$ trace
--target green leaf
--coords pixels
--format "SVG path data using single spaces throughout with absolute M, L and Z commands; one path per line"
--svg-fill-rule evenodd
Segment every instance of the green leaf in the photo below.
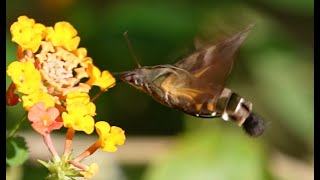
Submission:
M 6 162 L 7 166 L 18 166 L 22 164 L 28 159 L 29 155 L 28 148 L 26 145 L 25 139 L 22 137 L 17 136 L 15 137 L 9 138 L 6 143 Z

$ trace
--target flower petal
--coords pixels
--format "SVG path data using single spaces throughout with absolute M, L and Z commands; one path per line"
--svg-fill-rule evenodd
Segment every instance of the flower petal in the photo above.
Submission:
M 75 36 L 77 35 L 77 31 L 76 30 L 70 23 L 63 21 L 61 22 L 57 22 L 54 27 L 55 28 L 49 27 L 47 30 L 47 34 L 48 32 L 46 39 L 47 41 L 51 41 L 54 46 L 59 46 L 63 47 L 69 51 L 73 51 L 73 50 L 77 49 L 78 46 L 80 41 L 80 37 L 79 36 Z
M 23 107 L 28 111 L 35 103 L 40 102 L 44 102 L 46 106 L 46 108 L 50 107 L 54 107 L 55 102 L 53 97 L 47 93 L 41 90 L 39 90 L 27 95 L 22 96 L 23 103 Z
M 14 83 L 15 83 L 17 91 L 18 91 L 25 94 L 29 94 L 39 89 L 40 89 L 41 80 L 41 76 L 39 71 L 35 68 L 33 63 L 31 62 L 24 62 L 14 61 L 9 65 L 7 69 L 7 73 L 11 78 Z
M 100 121 L 95 124 L 96 130 L 99 136 L 99 140 L 101 145 L 101 149 L 104 151 L 109 152 L 113 152 L 117 151 L 117 145 L 122 145 L 124 142 L 126 138 L 125 137 L 124 131 L 120 128 L 115 126 L 112 126 L 110 129 L 110 125 L 106 122 L 102 121 Z
M 93 177 L 99 170 L 99 167 L 97 163 L 93 163 L 91 164 L 87 167 L 86 171 L 85 171 L 81 173 L 85 179 L 89 179 Z
M 106 91 L 109 88 L 113 87 L 115 84 L 115 79 L 108 70 L 107 72 L 106 70 L 101 73 L 101 71 L 97 67 L 90 63 L 88 64 L 87 73 L 88 73 L 90 78 L 89 79 L 86 83 L 91 86 L 96 85 L 94 86 L 99 86 L 102 91 Z
M 45 114 L 45 103 L 41 102 L 37 103 L 35 103 L 30 109 L 28 113 L 28 119 L 32 122 L 36 122 L 41 121 L 41 119 Z
M 53 107 L 46 109 L 45 104 L 46 103 L 40 102 L 39 103 L 35 103 L 30 109 L 28 113 L 28 119 L 32 122 L 31 126 L 32 126 L 34 130 L 41 134 L 45 136 L 46 135 L 52 131 L 58 129 L 60 129 L 64 123 L 56 121 L 57 117 L 59 116 L 59 112 L 57 108 Z
M 47 28 L 45 26 L 39 23 L 35 23 L 34 19 L 30 19 L 26 16 L 20 16 L 17 22 L 13 23 L 10 29 L 12 36 L 12 41 L 15 42 L 21 46 L 23 50 L 32 50 L 30 51 L 35 52 L 39 49 L 41 42 L 41 40 L 45 37 L 44 32 Z

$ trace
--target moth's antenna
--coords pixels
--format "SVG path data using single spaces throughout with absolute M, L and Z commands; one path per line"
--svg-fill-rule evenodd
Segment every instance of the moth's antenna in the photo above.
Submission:
M 141 66 L 137 57 L 133 50 L 132 45 L 128 37 L 128 31 L 127 31 L 123 33 L 123 35 L 127 43 L 127 45 L 129 49 L 131 55 L 134 60 L 139 68 L 141 68 Z

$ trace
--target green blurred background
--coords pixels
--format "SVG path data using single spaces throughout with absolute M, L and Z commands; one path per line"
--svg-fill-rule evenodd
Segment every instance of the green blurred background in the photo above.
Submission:
M 11 42 L 10 25 L 22 14 L 51 27 L 56 21 L 68 21 L 76 28 L 81 39 L 80 46 L 87 48 L 88 54 L 99 68 L 115 72 L 133 69 L 137 66 L 132 59 L 122 34 L 127 30 L 136 53 L 140 57 L 142 65 L 152 65 L 173 63 L 192 52 L 194 38 L 199 35 L 205 38 L 212 39 L 218 38 L 221 33 L 230 33 L 239 31 L 252 22 L 256 25 L 238 53 L 232 73 L 226 85 L 253 103 L 255 109 L 266 121 L 267 126 L 264 136 L 254 139 L 246 136 L 242 130 L 231 123 L 225 123 L 220 119 L 198 119 L 160 105 L 147 95 L 123 83 L 119 83 L 96 101 L 97 115 L 96 119 L 105 120 L 124 129 L 129 141 L 131 137 L 140 137 L 141 140 L 152 137 L 168 137 L 174 142 L 174 146 L 168 146 L 167 151 L 161 154 L 154 154 L 155 158 L 145 163 L 115 163 L 122 175 L 113 179 L 141 180 L 161 180 L 165 179 L 184 180 L 231 180 L 300 179 L 313 178 L 314 140 L 314 70 L 313 66 L 314 22 L 313 1 L 286 0 L 280 1 L 272 0 L 268 1 L 256 0 L 194 1 L 190 0 L 162 1 L 141 0 L 131 1 L 111 1 L 93 0 L 89 1 L 71 0 L 7 0 L 6 25 L 7 33 L 6 37 L 7 65 L 15 59 L 16 45 Z M 46 174 L 46 170 L 27 162 L 22 171 L 22 179 L 42 179 Z M 11 127 L 14 121 L 22 117 L 23 111 L 20 105 L 16 107 L 7 107 L 7 128 Z M 110 167 L 102 168 L 101 173 L 108 173 Z M 141 146 L 141 152 L 148 153 L 145 146 Z M 24 124 L 25 131 L 28 131 L 28 124 Z M 7 76 L 7 88 L 10 82 Z M 41 172 L 34 177 L 35 172 Z

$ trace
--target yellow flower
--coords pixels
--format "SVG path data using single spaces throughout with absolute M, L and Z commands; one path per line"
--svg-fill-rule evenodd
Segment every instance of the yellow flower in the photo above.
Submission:
M 90 78 L 89 79 L 89 80 L 85 83 L 91 86 L 96 85 L 94 86 L 99 86 L 102 91 L 106 91 L 109 88 L 113 87 L 115 84 L 115 78 L 107 71 L 106 70 L 101 73 L 101 71 L 95 66 L 91 63 L 88 64 L 87 73 L 88 73 Z
M 93 163 L 91 164 L 87 167 L 86 171 L 82 172 L 81 173 L 85 179 L 89 179 L 91 178 L 98 172 L 99 168 L 99 167 L 97 163 Z
M 70 92 L 67 96 L 66 102 L 68 103 L 66 104 L 81 103 L 86 104 L 90 102 L 90 97 L 87 93 L 75 91 L 74 92 Z
M 114 126 L 113 125 L 110 129 L 110 125 L 106 122 L 104 121 L 100 121 L 95 124 L 95 126 L 96 130 L 99 136 L 99 140 L 101 145 L 101 149 L 104 151 L 110 152 L 114 152 L 118 150 L 117 149 L 116 145 L 120 145 L 124 144 L 125 138 L 126 140 L 124 132 L 121 128 Z
M 84 115 L 89 115 L 94 116 L 96 115 L 95 110 L 96 112 L 96 108 L 94 104 L 95 103 L 90 102 L 90 97 L 87 93 L 74 91 L 75 92 L 71 92 L 67 95 L 66 104 L 67 110 L 69 113 L 72 112 L 79 112 L 77 106 L 85 108 L 80 112 Z
M 50 95 L 42 90 L 38 90 L 28 95 L 26 95 L 22 96 L 23 103 L 23 107 L 28 111 L 34 104 L 40 102 L 44 102 L 46 106 L 46 108 L 53 107 L 54 107 L 55 103 L 54 98 Z
M 23 106 L 28 113 L 28 118 L 32 123 L 32 127 L 41 134 L 45 136 L 45 142 L 50 145 L 49 149 L 53 156 L 53 161 L 46 162 L 40 161 L 50 172 L 49 176 L 61 179 L 68 179 L 81 176 L 85 178 L 91 178 L 98 172 L 99 168 L 97 164 L 93 163 L 88 166 L 80 163 L 84 158 L 94 153 L 99 147 L 104 151 L 113 152 L 117 150 L 117 146 L 123 144 L 125 140 L 125 135 L 123 130 L 119 127 L 111 126 L 105 122 L 99 122 L 95 124 L 94 116 L 96 115 L 96 107 L 88 93 L 93 86 L 99 86 L 102 91 L 107 90 L 115 85 L 115 79 L 109 71 L 100 71 L 93 63 L 93 59 L 87 56 L 88 51 L 84 48 L 78 48 L 80 42 L 80 38 L 77 34 L 77 30 L 69 23 L 64 21 L 55 23 L 53 27 L 47 27 L 26 16 L 20 16 L 17 21 L 9 28 L 12 35 L 12 41 L 18 44 L 17 53 L 17 61 L 10 64 L 7 69 L 7 73 L 10 77 L 12 81 L 10 86 L 6 94 L 6 99 L 7 105 L 15 105 L 22 100 Z M 91 135 L 95 127 L 100 137 L 88 149 L 75 158 L 70 156 L 72 140 L 75 130 L 84 132 Z M 51 140 L 48 135 L 53 130 L 61 128 L 63 126 L 69 129 L 66 136 L 66 145 L 63 156 L 60 161 L 54 161 L 60 159 L 51 145 Z M 15 90 L 21 93 L 21 99 L 15 94 Z M 101 91 L 94 98 L 94 99 L 100 95 Z
M 22 15 L 24 16 L 19 16 L 18 18 L 18 22 L 16 22 L 10 27 L 12 28 L 18 25 L 16 24 L 18 24 L 22 27 L 30 27 L 34 25 L 35 24 L 35 20 L 27 17 L 28 16 Z
M 64 126 L 68 128 L 72 128 L 78 131 L 83 131 L 87 133 L 87 134 L 91 134 L 93 132 L 94 128 L 94 119 L 91 117 L 97 114 L 95 112 L 96 108 L 94 104 L 95 103 L 90 102 L 90 98 L 88 94 L 86 93 L 74 91 L 68 94 L 66 100 L 66 104 L 67 114 L 65 111 L 62 115 Z
M 63 21 L 55 24 L 54 28 L 51 27 L 47 28 L 47 33 L 46 41 L 51 41 L 54 46 L 59 46 L 63 47 L 69 51 L 73 51 L 73 50 L 77 49 L 78 46 L 80 41 L 80 37 L 78 35 L 77 37 L 77 32 L 71 24 L 67 22 Z
M 81 48 L 76 49 L 74 52 L 78 57 L 82 59 L 83 57 L 84 59 L 87 55 L 87 51 L 86 48 L 81 47 Z
M 12 36 L 12 41 L 15 42 L 20 45 L 23 49 L 24 50 L 32 50 L 30 51 L 35 52 L 39 49 L 41 42 L 41 40 L 44 38 L 45 34 L 46 27 L 43 25 L 39 23 L 35 23 L 34 19 L 30 19 L 26 16 L 20 16 L 17 22 L 13 23 L 10 29 Z
M 86 106 L 82 104 L 78 103 L 70 105 L 69 104 L 67 108 L 69 113 L 63 112 L 62 116 L 63 120 L 63 123 L 66 128 L 71 128 L 78 131 L 84 131 L 85 133 L 90 134 L 93 132 L 94 128 L 94 119 L 88 114 L 85 113 L 88 111 Z
M 18 91 L 25 94 L 29 94 L 35 91 L 40 89 L 41 81 L 41 77 L 40 72 L 36 69 L 35 68 L 33 63 L 29 62 L 22 62 L 14 61 L 8 66 L 7 73 L 15 84 Z

